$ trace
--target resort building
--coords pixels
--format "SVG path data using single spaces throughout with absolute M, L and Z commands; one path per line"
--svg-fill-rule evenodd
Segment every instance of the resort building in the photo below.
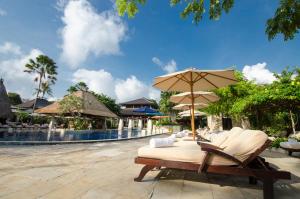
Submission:
M 124 127 L 124 126 L 129 128 L 140 128 L 140 129 L 146 126 L 147 122 L 149 122 L 148 118 L 150 116 L 145 113 L 139 112 L 135 112 L 136 109 L 143 108 L 158 109 L 157 104 L 153 101 L 143 97 L 144 98 L 141 98 L 125 102 L 119 104 L 121 107 L 121 111 L 120 116 L 121 118 L 119 122 L 119 129 Z
M 27 101 L 23 103 L 13 107 L 12 106 L 13 111 L 15 108 L 26 112 L 31 113 L 33 112 L 33 108 L 35 101 L 35 99 L 33 99 L 28 101 Z M 49 102 L 49 101 L 43 98 L 38 98 L 36 102 L 36 104 L 35 109 L 39 109 L 45 107 L 49 105 L 54 102 Z

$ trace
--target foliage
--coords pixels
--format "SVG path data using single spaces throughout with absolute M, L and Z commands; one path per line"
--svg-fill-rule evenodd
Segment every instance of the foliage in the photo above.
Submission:
M 89 121 L 85 119 L 81 118 L 74 118 L 73 123 L 75 131 L 76 130 L 81 130 L 88 129 L 89 123 Z
M 239 99 L 243 99 L 250 95 L 256 91 L 257 87 L 254 83 L 243 78 L 242 73 L 237 71 L 236 70 L 235 76 L 238 81 L 236 84 L 215 90 L 215 93 L 220 97 L 219 101 L 215 102 L 203 110 L 209 114 L 213 114 L 217 115 L 222 114 L 225 116 L 234 116 L 232 117 L 246 116 L 246 113 L 242 111 L 239 112 L 235 109 L 237 108 L 235 104 L 236 103 L 237 103 Z
M 116 103 L 116 100 L 111 98 L 108 96 L 104 94 L 98 94 L 94 92 L 92 92 L 94 95 L 98 100 L 99 101 L 103 103 L 106 107 L 116 114 L 120 114 L 120 110 L 121 110 L 120 106 Z
M 46 82 L 42 82 L 41 85 L 41 91 L 42 95 L 41 98 L 44 98 L 45 94 L 49 95 L 47 96 L 52 96 L 53 92 L 52 94 L 51 84 L 47 81 Z
M 271 147 L 279 148 L 280 147 L 280 143 L 283 142 L 285 142 L 289 139 L 285 138 L 279 137 L 277 138 L 275 138 L 272 142 Z
M 157 121 L 156 120 L 156 124 L 155 122 L 156 126 L 172 125 L 177 125 L 177 123 L 176 122 L 172 122 L 169 118 L 165 119 L 164 119 Z
M 153 103 L 152 108 L 157 109 L 159 109 L 159 106 L 156 100 L 152 99 L 149 99 L 149 101 L 151 101 Z
M 176 105 L 170 101 L 170 97 L 175 94 L 177 93 L 173 92 L 166 92 L 162 91 L 161 94 L 161 98 L 159 102 L 159 108 L 160 112 L 164 113 L 165 114 L 170 114 L 176 112 L 173 109 L 173 107 Z
M 284 34 L 284 40 L 293 39 L 295 35 L 298 31 L 300 27 L 300 0 L 280 0 L 279 6 L 275 13 L 274 17 L 267 20 L 266 27 L 266 33 L 268 36 L 269 40 L 273 39 L 277 34 Z M 170 4 L 172 7 L 176 5 L 183 5 L 185 7 L 181 13 L 181 18 L 186 18 L 192 15 L 193 17 L 193 21 L 196 25 L 203 19 L 203 15 L 209 10 L 208 14 L 211 20 L 218 20 L 222 14 L 222 12 L 228 13 L 232 8 L 234 4 L 234 0 L 174 0 L 170 0 Z M 116 4 L 119 15 L 123 17 L 126 13 L 130 19 L 138 13 L 138 5 L 144 5 L 146 2 L 146 0 L 116 0 Z
M 14 114 L 16 114 L 17 119 L 19 122 L 24 123 L 29 121 L 30 117 L 29 113 L 22 111 L 18 111 Z
M 239 81 L 237 84 L 222 88 L 215 91 L 220 98 L 218 102 L 212 104 L 204 110 L 211 114 L 221 114 L 235 118 L 248 117 L 253 127 L 264 130 L 273 135 L 279 135 L 284 130 L 288 131 L 288 135 L 295 129 L 295 125 L 294 121 L 296 113 L 298 113 L 300 109 L 300 68 L 295 68 L 291 70 L 287 68 L 279 74 L 275 74 L 276 79 L 273 83 L 265 85 L 257 85 L 252 82 L 241 78 L 240 74 L 237 73 Z
M 69 95 L 65 97 L 59 102 L 59 108 L 61 113 L 64 114 L 69 114 L 73 116 L 78 117 L 80 116 L 80 110 L 81 110 L 83 106 L 83 102 L 82 98 L 78 97 L 74 95 Z
M 35 60 L 31 59 L 29 61 L 25 66 L 26 69 L 23 71 L 30 74 L 35 74 L 36 76 L 34 80 L 36 82 L 38 82 L 38 88 L 36 89 L 36 93 L 35 102 L 33 107 L 33 111 L 35 110 L 36 102 L 36 101 L 39 97 L 39 93 L 43 93 L 43 97 L 45 93 L 51 93 L 50 85 L 54 85 L 57 79 L 56 78 L 57 72 L 57 68 L 56 64 L 52 59 L 45 55 L 39 55 Z M 41 86 L 44 85 L 43 87 Z
M 22 101 L 20 95 L 17 93 L 9 92 L 8 95 L 9 100 L 11 105 L 17 105 L 22 103 Z
M 33 120 L 32 120 L 34 124 L 49 124 L 50 122 L 50 118 L 49 117 L 41 116 L 33 116 Z
M 193 22 L 197 24 L 198 23 L 202 20 L 204 13 L 206 12 L 205 7 L 205 0 L 198 0 L 200 1 L 192 0 L 170 0 L 170 4 L 171 6 L 175 6 L 179 4 L 185 4 L 186 6 L 182 12 L 181 11 L 181 16 L 182 18 L 186 18 L 191 15 L 193 15 Z M 138 4 L 144 5 L 146 2 L 146 0 L 116 0 L 116 3 L 119 15 L 124 16 L 126 13 L 130 19 L 131 18 L 133 17 L 137 14 L 138 10 Z M 210 0 L 209 9 L 209 18 L 215 20 L 219 19 L 222 13 L 224 10 L 227 14 L 232 7 L 233 7 L 234 1 L 235 0 Z
M 295 35 L 298 31 L 300 27 L 300 0 L 281 0 L 280 5 L 277 9 L 273 18 L 269 19 L 267 22 L 266 34 L 268 35 L 269 40 L 273 39 L 276 35 L 280 33 L 284 35 L 284 40 L 289 40 L 293 39 Z
M 88 91 L 89 89 L 86 83 L 84 82 L 79 82 L 73 86 L 70 86 L 68 90 L 66 90 L 70 93 L 72 93 L 78 91 Z

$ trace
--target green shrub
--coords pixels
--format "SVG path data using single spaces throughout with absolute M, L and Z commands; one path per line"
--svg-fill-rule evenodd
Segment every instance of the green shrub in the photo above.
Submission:
M 30 117 L 29 113 L 22 111 L 18 111 L 15 113 L 18 121 L 23 123 L 28 122 L 29 122 L 30 118 Z
M 74 125 L 74 129 L 77 130 L 83 130 L 88 129 L 89 123 L 90 122 L 85 119 L 79 118 L 75 118 L 73 122 L 75 123 L 73 123 Z
M 275 138 L 275 141 L 274 139 L 271 145 L 271 147 L 279 148 L 280 147 L 280 143 L 283 142 L 285 142 L 289 139 L 287 138 L 277 137 L 279 138 Z
M 177 125 L 177 123 L 176 122 L 172 122 L 172 121 L 168 119 L 166 120 L 162 120 L 158 121 L 155 123 L 157 126 L 172 125 Z

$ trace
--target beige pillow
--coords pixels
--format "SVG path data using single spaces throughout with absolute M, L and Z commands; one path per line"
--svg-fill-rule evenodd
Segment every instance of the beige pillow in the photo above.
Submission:
M 225 137 L 219 139 L 216 144 L 217 145 L 221 148 L 225 148 L 230 143 L 232 139 L 234 139 L 242 133 L 245 130 L 239 127 L 234 127 L 229 131 L 227 131 L 229 132 L 225 134 L 228 136 L 223 136 Z
M 245 130 L 239 135 L 232 139 L 228 142 L 226 147 L 224 150 L 224 152 L 229 154 L 235 157 L 241 161 L 245 160 L 253 153 L 258 149 L 262 147 L 268 139 L 268 137 L 264 132 L 256 130 Z

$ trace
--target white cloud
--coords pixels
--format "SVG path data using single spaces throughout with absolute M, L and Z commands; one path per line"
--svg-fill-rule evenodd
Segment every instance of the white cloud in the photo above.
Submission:
M 141 81 L 135 76 L 131 76 L 125 79 L 119 79 L 115 78 L 108 72 L 102 69 L 100 70 L 95 70 L 79 69 L 74 72 L 72 81 L 75 83 L 82 81 L 86 83 L 91 90 L 98 93 L 103 93 L 113 98 L 116 98 L 118 102 L 122 102 L 139 98 L 144 97 L 158 100 L 160 96 L 160 92 L 148 85 Z
M 20 46 L 19 46 L 16 44 L 10 42 L 6 42 L 2 45 L 0 45 L 0 53 L 4 54 L 8 54 L 10 53 L 18 55 L 21 54 L 21 50 Z
M 245 65 L 242 71 L 244 76 L 249 80 L 256 82 L 258 84 L 269 84 L 273 82 L 276 78 L 274 77 L 273 73 L 266 68 L 267 64 L 264 62 L 262 63 L 258 63 L 254 65 Z
M 20 94 L 22 98 L 31 98 L 34 91 L 35 85 L 34 81 L 33 80 L 35 76 L 33 74 L 29 74 L 24 72 L 25 66 L 29 59 L 33 59 L 35 58 L 42 53 L 40 50 L 36 49 L 32 49 L 30 52 L 26 53 L 22 53 L 19 46 L 18 46 L 14 44 L 14 47 L 20 51 L 20 52 L 7 59 L 0 61 L 0 75 L 4 80 L 5 85 L 7 90 L 10 92 L 16 92 Z
M 4 10 L 0 8 L 0 16 L 6 16 L 7 14 L 8 13 Z
M 172 73 L 176 71 L 177 69 L 177 64 L 175 60 L 173 59 L 172 59 L 165 64 L 158 58 L 157 57 L 153 57 L 152 60 L 152 62 L 161 67 L 163 71 L 164 71 L 168 73 Z
M 62 18 L 64 25 L 61 31 L 62 41 L 62 60 L 74 68 L 78 67 L 82 63 L 86 60 L 89 55 L 101 56 L 104 55 L 112 55 L 121 54 L 120 47 L 120 42 L 126 39 L 127 26 L 121 19 L 114 10 L 109 10 L 101 12 L 97 12 L 87 0 L 69 0 L 64 7 L 64 14 Z M 60 1 L 61 6 L 65 4 L 65 1 Z
M 101 69 L 102 70 L 95 71 L 97 70 L 78 69 L 78 70 L 74 72 L 72 81 L 74 82 L 72 83 L 77 83 L 81 81 L 85 82 L 92 91 L 99 93 L 103 93 L 109 96 L 114 97 L 116 96 L 114 92 L 115 79 L 113 78 L 111 74 Z
M 153 61 L 156 65 L 160 66 L 164 65 L 163 64 L 159 58 L 155 57 L 153 57 L 152 59 L 152 63 Z

